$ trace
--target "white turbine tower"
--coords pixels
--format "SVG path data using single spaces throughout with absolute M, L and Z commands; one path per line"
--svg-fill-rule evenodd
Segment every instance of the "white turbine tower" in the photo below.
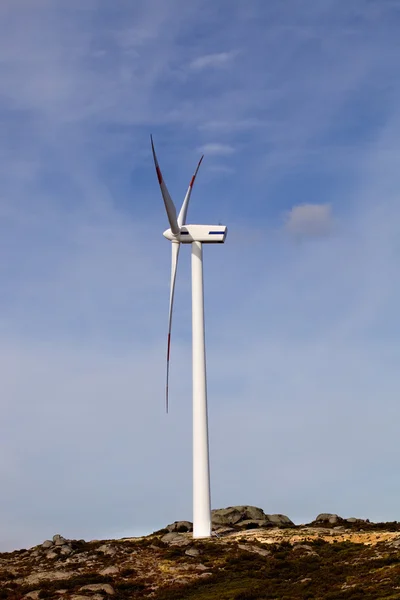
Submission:
M 206 538 L 211 536 L 211 511 L 209 457 L 206 374 L 204 315 L 203 270 L 202 243 L 224 243 L 228 227 L 219 225 L 186 225 L 187 210 L 195 179 L 203 158 L 201 157 L 190 183 L 178 216 L 175 207 L 162 176 L 151 136 L 151 141 L 155 167 L 170 226 L 163 234 L 172 244 L 172 258 L 167 353 L 166 394 L 166 407 L 168 413 L 168 398 L 170 341 L 175 284 L 180 244 L 192 244 L 192 340 L 193 382 L 193 538 Z

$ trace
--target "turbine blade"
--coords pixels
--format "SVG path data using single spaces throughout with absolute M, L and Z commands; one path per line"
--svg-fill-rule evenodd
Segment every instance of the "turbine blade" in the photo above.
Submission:
M 199 161 L 195 172 L 191 180 L 186 194 L 178 217 L 178 222 L 179 228 L 186 224 L 186 219 L 189 202 L 193 187 L 197 174 L 203 159 L 205 155 L 202 155 Z
M 171 229 L 174 234 L 178 234 L 180 229 L 178 225 L 177 219 L 176 210 L 175 206 L 169 193 L 161 172 L 155 151 L 153 139 L 151 135 L 151 140 L 152 150 L 156 171 L 160 187 L 166 210 Z
M 168 329 L 167 352 L 167 360 L 166 383 L 166 411 L 168 414 L 169 398 L 169 372 L 170 350 L 171 331 L 172 323 L 172 318 L 174 297 L 176 276 L 178 260 L 180 248 L 180 242 L 172 242 L 172 250 L 171 273 L 171 282 L 170 293 L 169 314 Z

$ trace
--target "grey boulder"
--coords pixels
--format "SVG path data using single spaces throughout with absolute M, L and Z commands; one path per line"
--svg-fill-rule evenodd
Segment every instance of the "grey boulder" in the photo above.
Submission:
M 175 532 L 170 532 L 161 537 L 161 541 L 168 544 L 176 546 L 182 546 L 187 545 L 191 543 L 191 539 L 187 536 L 181 533 Z
M 212 523 L 214 526 L 225 525 L 229 526 L 234 525 L 240 521 L 243 517 L 238 507 L 229 507 L 225 509 L 216 509 L 212 510 Z
M 312 556 L 312 555 L 316 556 L 318 555 L 315 551 L 311 546 L 307 544 L 298 543 L 293 546 L 293 551 L 296 552 L 305 552 L 307 555 Z
M 264 518 L 265 519 L 246 519 L 235 524 L 235 527 L 246 530 L 249 529 L 255 529 L 257 528 L 270 526 L 270 524 L 268 520 Z
M 98 551 L 107 556 L 114 556 L 116 553 L 116 549 L 113 547 L 107 544 L 103 544 L 97 548 Z
M 290 518 L 285 515 L 281 514 L 267 514 L 266 517 L 268 521 L 274 525 L 281 526 L 283 525 L 294 526 L 293 522 Z
M 233 527 L 237 529 L 246 529 L 276 526 L 293 526 L 294 524 L 287 516 L 279 514 L 265 514 L 261 508 L 252 506 L 240 505 L 212 511 L 212 523 L 214 527 Z
M 166 529 L 170 532 L 176 532 L 180 533 L 193 531 L 193 526 L 192 522 L 186 521 L 175 521 L 175 522 L 169 525 L 167 525 Z
M 100 583 L 98 584 L 89 584 L 81 587 L 79 591 L 99 592 L 103 592 L 108 595 L 112 595 L 116 594 L 114 589 L 110 584 L 106 583 Z
M 346 518 L 345 520 L 347 523 L 354 524 L 368 523 L 369 521 L 365 519 L 350 517 L 352 518 Z
M 226 508 L 224 509 L 214 509 L 212 512 L 212 524 L 215 526 L 230 526 L 235 525 L 241 521 L 250 520 L 265 520 L 265 515 L 263 510 L 257 507 L 240 505 Z
M 189 547 L 185 552 L 185 554 L 192 557 L 196 557 L 200 555 L 200 553 L 201 553 L 199 549 L 195 547 Z
M 67 543 L 67 541 L 64 537 L 59 534 L 57 534 L 53 536 L 53 542 L 55 546 L 61 546 Z
M 337 525 L 343 521 L 343 519 L 336 514 L 326 513 L 321 513 L 316 517 L 315 522 L 318 523 L 325 523 L 331 525 Z

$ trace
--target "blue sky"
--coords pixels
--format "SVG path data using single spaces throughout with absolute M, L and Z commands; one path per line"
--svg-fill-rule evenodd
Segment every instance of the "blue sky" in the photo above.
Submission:
M 164 413 L 165 356 L 171 249 L 162 234 L 167 222 L 152 162 L 149 135 L 153 133 L 163 172 L 175 201 L 180 204 L 201 151 L 206 155 L 193 192 L 188 221 L 228 224 L 227 244 L 204 249 L 213 507 L 250 503 L 305 523 L 324 511 L 379 520 L 399 519 L 398 438 L 399 408 L 399 260 L 400 4 L 394 0 L 313 1 L 163 0 L 104 2 L 97 0 L 4 0 L 0 5 L 0 333 L 1 380 L 0 473 L 0 550 L 33 545 L 56 533 L 86 539 L 145 533 L 191 515 L 191 312 L 189 251 L 181 251 L 173 329 L 169 416 Z

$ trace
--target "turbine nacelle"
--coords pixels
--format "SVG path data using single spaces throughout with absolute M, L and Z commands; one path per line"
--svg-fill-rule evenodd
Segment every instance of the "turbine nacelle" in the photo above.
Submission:
M 224 243 L 227 233 L 227 227 L 220 225 L 199 225 L 186 225 L 181 227 L 179 233 L 174 234 L 170 228 L 163 232 L 164 237 L 171 241 L 188 244 L 193 242 L 210 243 Z

